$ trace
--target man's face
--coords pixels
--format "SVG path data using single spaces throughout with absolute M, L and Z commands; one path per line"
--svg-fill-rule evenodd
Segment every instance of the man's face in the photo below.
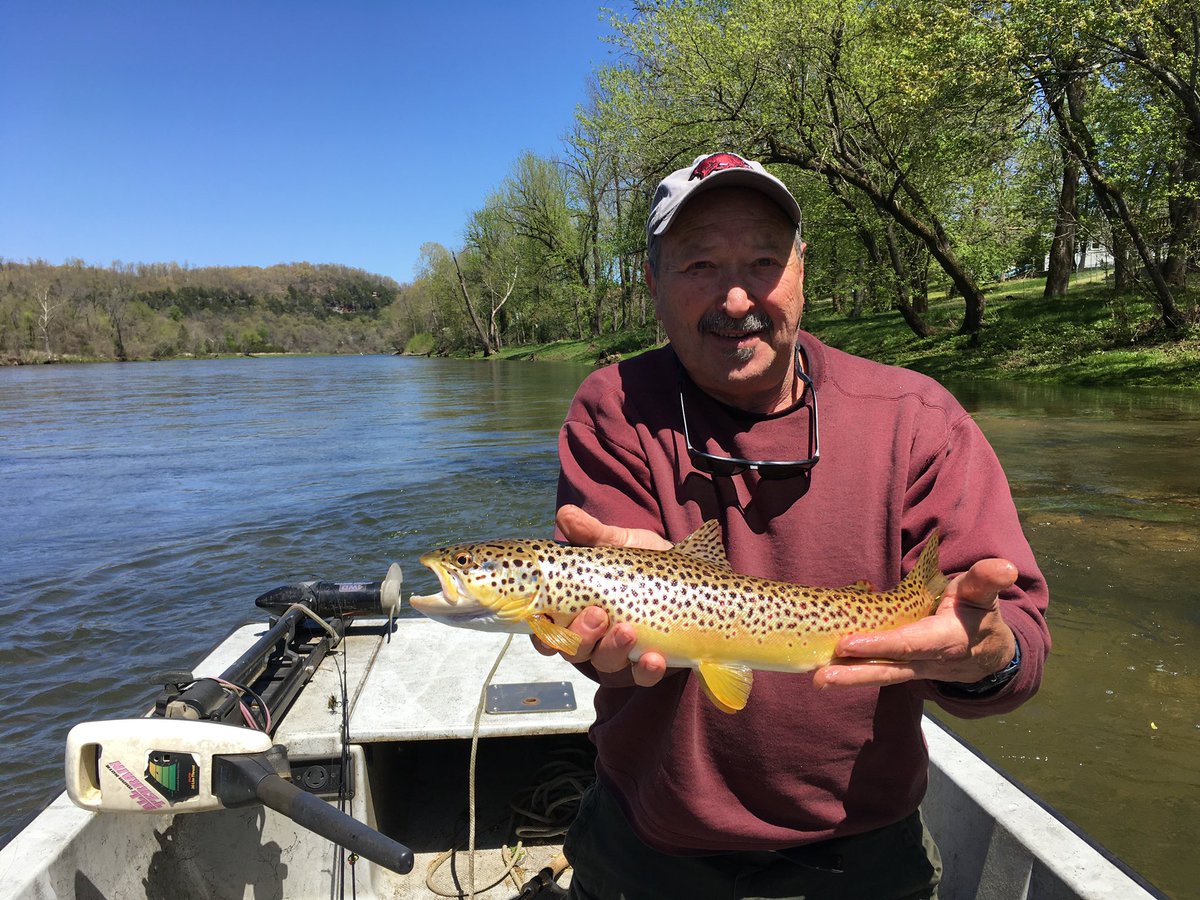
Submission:
M 658 317 L 683 365 L 697 385 L 719 400 L 742 409 L 764 412 L 780 410 L 794 402 L 794 347 L 803 305 L 803 263 L 794 246 L 795 225 L 773 201 L 751 188 L 719 188 L 700 195 L 686 204 L 661 240 L 657 278 L 647 267 L 646 276 Z

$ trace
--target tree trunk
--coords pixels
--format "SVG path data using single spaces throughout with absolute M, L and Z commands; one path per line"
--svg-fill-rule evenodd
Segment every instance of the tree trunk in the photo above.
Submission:
M 888 261 L 895 275 L 897 292 L 893 304 L 912 331 L 919 337 L 927 337 L 932 331 L 911 303 L 911 279 L 906 261 L 896 238 L 893 221 L 885 221 L 885 239 L 888 249 Z M 881 267 L 884 261 L 875 233 L 864 225 L 858 225 L 856 231 L 873 265 Z M 827 178 L 830 188 L 848 210 L 857 217 L 858 211 L 849 195 L 835 179 Z M 857 303 L 852 315 L 858 315 Z
M 1192 259 L 1198 249 L 1196 245 L 1200 230 L 1200 200 L 1193 196 L 1196 184 L 1200 184 L 1200 124 L 1192 123 L 1186 132 L 1182 159 L 1172 169 L 1175 184 L 1184 188 L 1184 196 L 1172 196 L 1168 202 L 1168 214 L 1170 226 L 1167 255 L 1163 265 L 1163 276 L 1167 283 L 1175 287 L 1186 287 L 1187 278 Z
M 519 265 L 514 270 L 514 275 L 504 295 L 499 302 L 495 304 L 495 292 L 492 290 L 493 306 L 490 314 L 489 327 L 493 351 L 501 349 L 503 345 L 502 332 L 498 322 L 498 316 L 502 308 L 513 293 L 519 274 Z
M 1132 288 L 1134 280 L 1130 262 L 1130 246 L 1128 240 L 1121 233 L 1114 233 L 1113 240 L 1114 271 L 1113 275 L 1115 291 L 1123 291 Z
M 1065 93 L 1066 105 L 1062 93 L 1052 91 L 1045 76 L 1038 76 L 1039 80 L 1064 142 L 1080 161 L 1090 180 L 1098 203 L 1108 220 L 1114 236 L 1123 228 L 1134 247 L 1152 284 L 1154 297 L 1159 306 L 1162 323 L 1168 332 L 1178 332 L 1185 324 L 1183 315 L 1176 305 L 1173 295 L 1142 234 L 1130 212 L 1121 190 L 1106 179 L 1098 164 L 1094 140 L 1084 120 L 1080 102 L 1081 96 L 1068 89 Z
M 1077 237 L 1077 199 L 1080 170 L 1079 162 L 1064 145 L 1061 150 L 1063 166 L 1063 177 L 1055 216 L 1055 230 L 1050 249 L 1044 293 L 1044 298 L 1061 297 L 1067 294 L 1071 274 L 1073 270 L 1073 250 Z
M 892 266 L 897 278 L 898 292 L 895 304 L 905 322 L 917 337 L 928 337 L 932 331 L 911 302 L 911 278 L 908 266 L 895 234 L 894 224 L 889 222 L 886 227 L 885 236 Z
M 768 140 L 770 149 L 763 161 L 790 164 L 825 176 L 842 180 L 863 192 L 880 212 L 887 214 L 902 228 L 922 242 L 950 279 L 964 300 L 964 317 L 959 331 L 963 334 L 973 335 L 982 329 L 986 300 L 982 291 L 958 259 L 940 222 L 933 220 L 927 222 L 918 217 L 909 206 L 901 201 L 897 191 L 885 191 L 868 176 L 828 158 L 806 153 L 797 148 L 786 146 L 772 138 Z M 914 200 L 913 191 L 906 189 L 905 194 Z
M 484 327 L 470 299 L 465 279 L 458 263 L 456 255 L 451 251 L 451 256 L 457 272 L 461 293 L 471 320 L 483 345 L 485 357 L 491 355 L 495 352 L 486 329 Z

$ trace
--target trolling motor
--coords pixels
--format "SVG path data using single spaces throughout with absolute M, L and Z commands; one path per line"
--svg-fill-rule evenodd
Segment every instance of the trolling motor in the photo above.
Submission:
M 400 567 L 392 563 L 383 582 L 347 583 L 312 581 L 278 587 L 261 594 L 255 601 L 257 607 L 278 612 L 298 603 L 306 605 L 320 616 L 350 616 L 363 613 L 386 614 L 399 607 L 402 578 Z
M 217 678 L 194 679 L 191 673 L 168 673 L 152 713 L 144 718 L 88 722 L 74 726 L 67 737 L 65 769 L 67 793 L 75 804 L 93 811 L 169 814 L 207 811 L 261 803 L 310 830 L 371 861 L 404 875 L 413 868 L 413 851 L 294 785 L 285 747 L 274 743 L 269 734 L 328 652 L 339 644 L 345 632 L 345 617 L 357 614 L 387 614 L 399 606 L 401 579 L 399 566 L 392 564 L 383 583 L 309 582 L 272 589 L 257 599 L 259 607 L 285 611 L 269 630 Z

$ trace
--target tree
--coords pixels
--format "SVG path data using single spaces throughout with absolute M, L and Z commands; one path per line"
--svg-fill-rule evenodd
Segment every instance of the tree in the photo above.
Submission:
M 38 327 L 42 336 L 44 351 L 48 357 L 52 355 L 50 340 L 50 327 L 53 315 L 65 302 L 60 296 L 60 286 L 56 283 L 52 285 L 46 285 L 41 288 L 37 296 L 37 300 L 39 311 L 37 321 Z
M 490 356 L 496 351 L 497 347 L 493 342 L 490 330 L 484 328 L 474 304 L 471 299 L 466 279 L 460 266 L 456 254 L 451 251 L 450 255 L 455 267 L 463 301 L 468 312 L 470 319 L 483 346 L 484 357 Z
M 1157 95 L 1171 110 L 1177 149 L 1167 168 L 1171 184 L 1169 193 L 1167 251 L 1162 267 L 1164 281 L 1175 286 L 1184 286 L 1189 268 L 1197 254 L 1200 225 L 1200 62 L 1200 10 L 1191 0 L 1149 0 L 1140 3 L 1110 2 L 1104 16 L 1092 20 L 1085 36 L 1109 55 L 1113 64 L 1135 69 L 1157 88 Z
M 1010 76 L 992 63 L 982 24 L 969 11 L 926 0 L 851 5 L 833 0 L 685 0 L 681 2 L 639 4 L 637 18 L 624 21 L 620 29 L 634 62 L 608 70 L 605 77 L 612 99 L 614 121 L 628 122 L 626 141 L 657 148 L 657 156 L 675 166 L 698 147 L 731 146 L 820 178 L 821 182 L 856 195 L 922 243 L 965 300 L 962 332 L 975 333 L 982 327 L 985 298 L 976 274 L 961 256 L 955 233 L 981 207 L 981 177 L 1001 177 L 1015 139 L 1024 101 Z
M 1044 297 L 1066 296 L 1071 275 L 1075 269 L 1075 259 L 1074 252 L 1078 237 L 1078 194 L 1080 179 L 1080 165 L 1074 154 L 1065 143 L 1059 142 L 1061 158 L 1061 183 L 1055 210 L 1052 241 L 1049 249 Z M 1083 89 L 1082 77 L 1076 76 L 1063 86 L 1067 93 L 1081 93 Z
M 1200 144 L 1188 143 L 1193 107 L 1200 125 L 1200 103 L 1194 103 L 1197 64 L 1195 40 L 1189 45 L 1167 18 L 1184 13 L 1182 24 L 1200 25 L 1193 11 L 1185 15 L 1184 4 L 1161 0 L 1129 5 L 1117 0 L 1014 0 L 994 5 L 994 15 L 988 20 L 1010 61 L 1009 66 L 1025 78 L 1049 111 L 1064 152 L 1083 170 L 1110 230 L 1120 278 L 1124 276 L 1123 248 L 1127 243 L 1136 252 L 1167 331 L 1178 331 L 1186 321 L 1175 300 L 1168 274 L 1179 271 L 1182 263 L 1161 264 L 1154 235 L 1159 195 L 1174 196 L 1178 227 L 1162 239 L 1171 246 L 1196 230 L 1187 206 L 1178 202 L 1185 196 L 1197 197 L 1197 185 L 1181 181 L 1182 172 L 1191 170 L 1190 156 L 1196 152 L 1196 172 L 1200 175 Z M 1176 160 L 1164 180 L 1156 160 L 1164 158 Z M 1150 42 L 1170 48 L 1166 53 L 1148 52 Z M 1192 66 L 1186 78 L 1178 69 Z

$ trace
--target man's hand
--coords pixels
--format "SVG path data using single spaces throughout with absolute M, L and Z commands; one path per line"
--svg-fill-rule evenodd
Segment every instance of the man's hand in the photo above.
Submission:
M 833 662 L 814 673 L 814 682 L 818 687 L 839 686 L 884 686 L 914 679 L 974 683 L 1004 668 L 1015 655 L 1015 637 L 999 613 L 998 594 L 1016 581 L 1018 568 L 1008 560 L 994 558 L 978 561 L 967 572 L 951 580 L 935 613 L 925 619 L 885 632 L 849 635 L 838 641 Z
M 620 623 L 609 629 L 607 615 L 601 607 L 587 607 L 568 627 L 582 638 L 578 651 L 574 655 L 561 654 L 572 663 L 590 662 L 598 672 L 612 673 L 631 668 L 634 682 L 640 686 L 651 686 L 659 682 L 667 670 L 665 660 L 658 652 L 646 651 L 635 664 L 630 662 L 629 652 L 636 640 L 634 629 L 626 623 Z M 566 505 L 557 510 L 556 525 L 570 543 L 581 546 L 632 547 L 659 550 L 669 549 L 672 545 L 660 536 L 651 531 L 606 525 L 580 508 L 572 505 Z M 534 648 L 544 655 L 555 655 L 555 651 L 533 637 Z

